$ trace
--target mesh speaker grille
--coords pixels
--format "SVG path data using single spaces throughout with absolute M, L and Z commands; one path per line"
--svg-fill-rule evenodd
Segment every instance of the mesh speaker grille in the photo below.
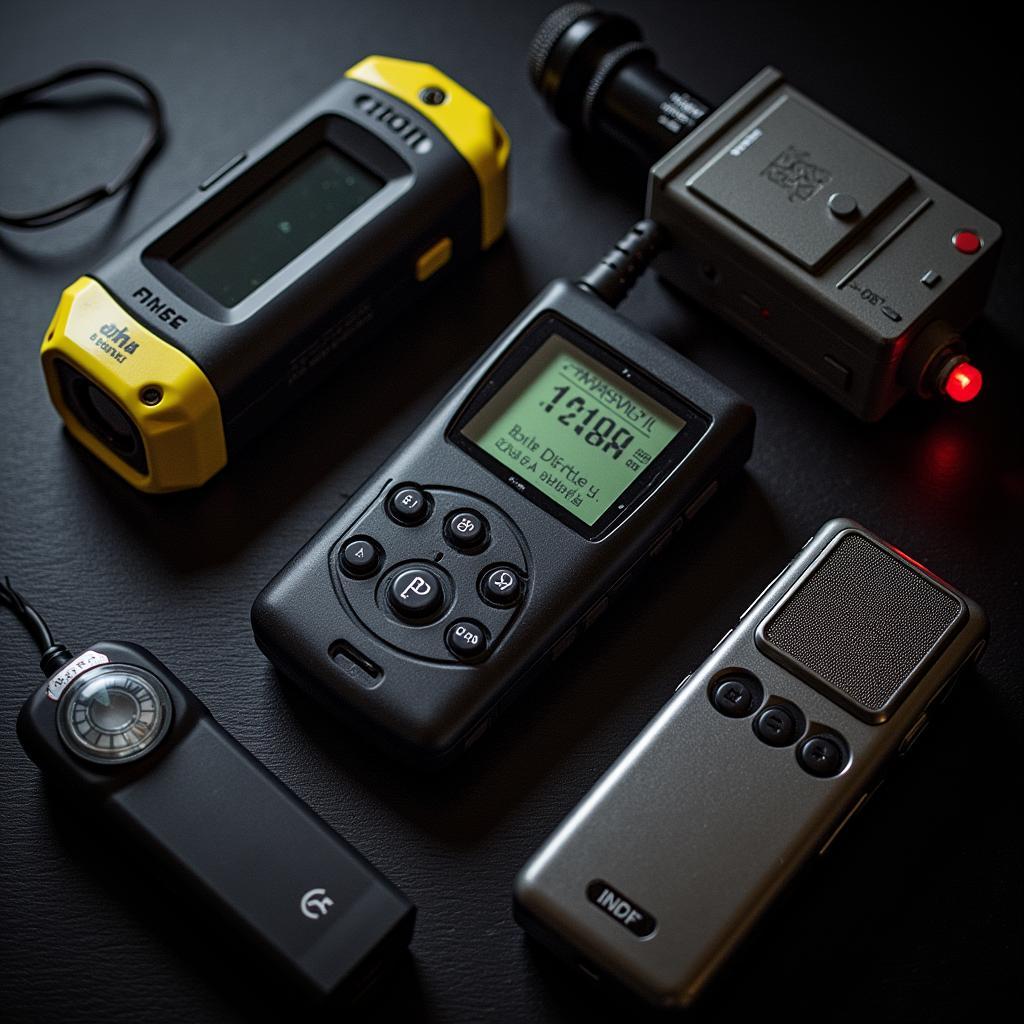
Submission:
M 861 717 L 876 721 L 884 710 L 893 705 L 959 619 L 963 610 L 961 601 L 897 555 L 859 533 L 846 533 L 782 606 L 766 622 L 761 630 L 772 657 L 808 677 L 816 685 L 838 691 Z

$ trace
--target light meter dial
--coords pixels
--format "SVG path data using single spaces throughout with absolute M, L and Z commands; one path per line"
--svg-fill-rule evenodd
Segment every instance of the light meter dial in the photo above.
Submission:
M 170 698 L 165 687 L 152 673 L 134 666 L 105 665 L 84 673 L 61 698 L 58 714 L 58 729 L 63 742 L 78 756 L 93 762 L 106 764 L 130 762 L 139 759 L 155 747 L 167 732 L 172 718 Z

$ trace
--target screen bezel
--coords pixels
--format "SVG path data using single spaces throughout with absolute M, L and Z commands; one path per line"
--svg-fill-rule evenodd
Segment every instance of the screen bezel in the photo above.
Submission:
M 635 364 L 552 311 L 544 311 L 524 330 L 519 340 L 501 356 L 448 427 L 445 438 L 534 504 L 589 540 L 595 540 L 608 532 L 681 463 L 707 431 L 711 423 L 709 416 L 679 395 L 658 382 Z M 462 432 L 465 427 L 525 363 L 553 334 L 558 334 L 607 369 L 612 378 L 621 377 L 653 400 L 684 420 L 684 427 L 593 524 L 589 525 L 479 446 Z
M 191 306 L 215 321 L 230 322 L 241 320 L 275 299 L 323 257 L 341 245 L 398 199 L 414 182 L 414 171 L 396 150 L 362 126 L 334 113 L 315 118 L 238 175 L 212 187 L 208 198 L 147 247 L 141 257 L 146 268 Z M 171 261 L 219 228 L 229 218 L 317 148 L 328 145 L 382 181 L 382 187 L 234 306 L 227 307 L 184 275 Z

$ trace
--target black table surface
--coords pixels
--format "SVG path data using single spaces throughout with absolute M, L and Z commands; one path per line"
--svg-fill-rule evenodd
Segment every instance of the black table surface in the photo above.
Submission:
M 608 624 L 541 678 L 470 758 L 434 778 L 402 769 L 326 719 L 276 675 L 253 644 L 247 617 L 252 597 L 421 417 L 514 313 L 552 277 L 585 270 L 640 212 L 642 184 L 586 165 L 534 96 L 524 70 L 526 46 L 551 0 L 344 3 L 334 0 L 63 4 L 7 0 L 0 15 L 0 90 L 80 59 L 114 59 L 147 73 L 166 97 L 170 141 L 135 193 L 55 230 L 0 234 L 0 567 L 37 603 L 61 638 L 77 649 L 99 638 L 136 640 L 166 660 L 232 734 L 419 904 L 412 957 L 369 1007 L 429 1021 L 568 1021 L 605 1016 L 594 990 L 525 938 L 512 919 L 509 888 L 517 870 L 815 527 L 837 513 L 855 517 L 974 597 L 990 614 L 993 639 L 980 668 L 855 825 L 770 917 L 694 1015 L 714 1019 L 770 1009 L 842 1019 L 959 1019 L 1011 991 L 1020 956 L 1019 776 L 1022 659 L 1020 534 L 1024 494 L 1020 444 L 1021 318 L 1020 178 L 1013 126 L 996 127 L 989 112 L 1020 96 L 1019 70 L 985 58 L 1009 27 L 979 3 L 952 21 L 934 7 L 641 2 L 630 5 L 670 70 L 719 102 L 768 62 L 782 68 L 798 87 L 1001 222 L 1006 238 L 993 293 L 969 340 L 987 378 L 983 397 L 968 407 L 907 402 L 878 426 L 861 425 L 743 339 L 647 276 L 622 309 L 751 400 L 759 416 L 755 453 L 744 477 L 642 575 Z M 60 292 L 207 175 L 369 52 L 434 62 L 491 104 L 513 137 L 509 234 L 492 252 L 379 339 L 198 492 L 154 499 L 134 492 L 87 456 L 64 433 L 44 391 L 37 346 Z M 239 1021 L 293 1015 L 292 995 L 171 891 L 97 820 L 48 791 L 14 736 L 16 711 L 39 680 L 33 648 L 10 614 L 0 614 L 0 901 L 0 1013 L 7 1021 Z M 39 206 L 116 167 L 142 125 L 131 106 L 107 103 L 13 117 L 0 125 L 0 206 Z

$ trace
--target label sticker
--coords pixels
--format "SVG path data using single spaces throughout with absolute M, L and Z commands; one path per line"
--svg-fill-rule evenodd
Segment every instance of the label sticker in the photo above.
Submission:
M 655 917 L 628 899 L 604 881 L 596 879 L 587 886 L 586 893 L 588 899 L 601 910 L 640 938 L 645 938 L 653 934 L 656 924 Z
M 49 679 L 47 685 L 47 697 L 52 700 L 58 701 L 64 691 L 74 679 L 88 669 L 98 665 L 108 663 L 110 658 L 99 652 L 91 650 L 85 652 L 66 665 Z

